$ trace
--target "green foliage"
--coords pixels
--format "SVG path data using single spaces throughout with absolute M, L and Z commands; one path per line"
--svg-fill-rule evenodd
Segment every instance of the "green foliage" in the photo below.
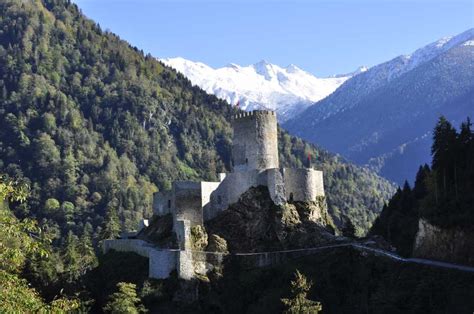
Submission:
M 45 204 L 44 209 L 48 214 L 53 215 L 59 210 L 60 206 L 60 204 L 58 200 L 54 198 L 50 198 L 46 200 Z
M 409 256 L 412 252 L 414 239 L 417 231 L 419 218 L 423 218 L 440 227 L 451 227 L 472 228 L 474 221 L 474 165 L 474 138 L 469 119 L 461 125 L 459 134 L 445 118 L 441 116 L 434 130 L 432 152 L 433 157 L 431 170 L 428 165 L 420 166 L 413 189 L 406 182 L 403 189 L 399 188 L 374 224 L 371 233 L 381 235 L 395 246 L 401 254 Z
M 374 313 L 378 314 L 393 313 L 469 313 L 474 306 L 472 295 L 474 287 L 474 274 L 466 272 L 410 263 L 401 263 L 395 260 L 374 254 L 362 254 L 359 250 L 348 248 L 337 249 L 295 259 L 274 266 L 242 271 L 241 267 L 231 271 L 228 267 L 216 288 L 218 292 L 212 291 L 200 298 L 201 313 L 281 313 L 286 309 L 281 300 L 291 294 L 288 284 L 294 277 L 295 268 L 301 271 L 308 280 L 317 281 L 317 289 L 308 290 L 308 300 L 318 300 L 324 305 L 322 313 Z M 186 312 L 180 311 L 177 303 L 174 312 Z M 189 312 L 198 312 L 195 305 Z
M 108 208 L 104 223 L 100 237 L 101 237 L 101 240 L 111 239 L 115 239 L 119 236 L 121 228 L 120 225 L 119 218 L 117 212 L 114 208 Z
M 86 221 L 93 226 L 92 237 L 97 238 L 103 227 L 108 208 L 115 208 L 122 229 L 133 229 L 142 217 L 151 215 L 152 194 L 159 189 L 168 189 L 173 180 L 194 179 L 217 180 L 216 173 L 230 169 L 231 130 L 229 121 L 236 109 L 195 87 L 183 76 L 109 32 L 105 32 L 95 23 L 85 18 L 75 4 L 64 0 L 16 1 L 8 0 L 0 2 L 0 88 L 3 92 L 0 99 L 0 171 L 21 177 L 32 185 L 31 201 L 20 209 L 24 215 L 35 214 L 40 222 L 46 219 L 57 223 L 63 236 L 70 230 L 79 236 Z M 280 159 L 283 166 L 302 166 L 308 153 L 318 157 L 316 167 L 324 169 L 329 208 L 338 223 L 340 214 L 348 214 L 358 227 L 366 230 L 385 201 L 394 191 L 389 183 L 365 169 L 353 166 L 280 130 Z M 56 199 L 62 205 L 60 212 L 37 211 L 32 213 L 30 208 L 43 206 L 48 199 Z M 105 237 L 109 238 L 116 234 L 116 230 Z M 71 203 L 75 208 L 63 205 Z
M 131 283 L 119 282 L 117 286 L 118 291 L 114 293 L 110 296 L 109 301 L 105 307 L 104 306 L 104 311 L 108 313 L 125 314 L 129 314 L 142 313 L 146 312 L 146 311 L 137 295 L 136 290 L 136 285 Z
M 15 312 L 63 312 L 70 311 L 77 308 L 80 304 L 75 300 L 57 299 L 56 301 L 48 305 L 41 297 L 35 289 L 31 288 L 27 280 L 20 276 L 27 259 L 33 259 L 37 257 L 47 257 L 49 252 L 48 242 L 41 238 L 42 231 L 37 225 L 36 221 L 29 219 L 25 219 L 20 221 L 6 208 L 0 208 L 0 312 L 10 313 Z M 0 202 L 13 201 L 24 201 L 27 196 L 27 187 L 20 185 L 15 181 L 9 179 L 5 176 L 0 176 Z
M 347 217 L 344 226 L 341 230 L 343 236 L 347 237 L 352 238 L 356 237 L 356 229 L 354 225 L 350 219 L 348 218 Z
M 294 279 L 291 283 L 291 298 L 286 298 L 282 299 L 283 304 L 287 307 L 284 313 L 291 314 L 316 314 L 322 311 L 322 306 L 320 302 L 313 301 L 307 299 L 307 295 L 313 285 L 311 281 L 308 281 L 306 277 L 297 270 L 296 270 Z

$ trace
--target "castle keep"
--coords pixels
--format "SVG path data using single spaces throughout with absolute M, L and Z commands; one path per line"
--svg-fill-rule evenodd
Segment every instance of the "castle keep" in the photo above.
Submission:
M 159 217 L 167 215 L 172 215 L 172 229 L 177 239 L 177 248 L 173 250 L 152 247 L 140 240 L 125 239 L 121 240 L 109 240 L 104 243 L 104 250 L 113 249 L 121 251 L 133 251 L 150 258 L 150 277 L 161 278 L 166 278 L 172 270 L 176 269 L 180 277 L 186 279 L 192 278 L 195 273 L 206 273 L 206 252 L 193 252 L 190 244 L 191 230 L 194 226 L 203 225 L 206 221 L 217 217 L 219 213 L 226 210 L 230 204 L 236 203 L 241 195 L 252 187 L 263 186 L 267 187 L 272 200 L 276 205 L 281 205 L 287 202 L 311 202 L 324 195 L 323 178 L 322 171 L 316 170 L 309 166 L 305 168 L 279 168 L 277 121 L 275 111 L 259 111 L 243 112 L 233 117 L 232 126 L 234 131 L 232 149 L 232 169 L 230 173 L 219 173 L 220 182 L 206 182 L 178 181 L 173 183 L 171 190 L 155 193 L 153 202 L 154 216 Z

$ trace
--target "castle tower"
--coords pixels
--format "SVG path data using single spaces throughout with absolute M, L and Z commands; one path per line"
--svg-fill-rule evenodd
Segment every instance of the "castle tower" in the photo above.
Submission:
M 273 168 L 279 168 L 278 151 L 278 141 L 276 113 L 272 111 L 260 110 L 254 110 L 256 111 L 240 113 L 234 117 L 232 123 L 234 132 L 232 152 L 233 160 L 232 158 L 234 172 L 238 172 L 252 170 L 261 170 Z

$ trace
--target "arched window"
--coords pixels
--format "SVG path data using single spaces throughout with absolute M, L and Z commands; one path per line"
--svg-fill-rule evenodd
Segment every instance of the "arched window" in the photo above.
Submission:
M 292 202 L 294 199 L 293 193 L 291 192 L 289 197 L 289 201 Z
M 171 200 L 168 200 L 168 209 L 171 209 Z
M 246 164 L 248 164 L 248 158 L 246 158 L 245 161 Z

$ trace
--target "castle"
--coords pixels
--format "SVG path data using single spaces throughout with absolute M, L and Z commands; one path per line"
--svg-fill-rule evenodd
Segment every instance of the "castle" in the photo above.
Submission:
M 164 250 L 148 248 L 147 243 L 137 242 L 129 239 L 117 240 L 109 240 L 104 243 L 104 250 L 113 249 L 124 251 L 134 251 L 146 256 L 150 259 L 150 277 L 166 278 L 172 270 L 176 269 L 180 277 L 186 279 L 192 278 L 196 272 L 206 272 L 206 265 L 198 267 L 196 262 L 196 254 L 192 254 L 190 245 L 191 228 L 198 225 L 203 226 L 205 222 L 216 217 L 221 212 L 227 209 L 229 205 L 238 201 L 240 196 L 252 187 L 263 186 L 267 187 L 272 200 L 276 205 L 281 205 L 287 202 L 311 202 L 324 195 L 323 178 L 323 173 L 310 167 L 302 168 L 279 168 L 277 121 L 275 111 L 257 110 L 256 111 L 239 113 L 232 120 L 232 126 L 234 130 L 232 148 L 232 171 L 228 173 L 219 173 L 219 182 L 209 182 L 177 181 L 172 184 L 171 190 L 158 192 L 154 194 L 153 207 L 155 216 L 162 216 L 171 214 L 173 224 L 172 228 L 177 240 L 177 250 Z

